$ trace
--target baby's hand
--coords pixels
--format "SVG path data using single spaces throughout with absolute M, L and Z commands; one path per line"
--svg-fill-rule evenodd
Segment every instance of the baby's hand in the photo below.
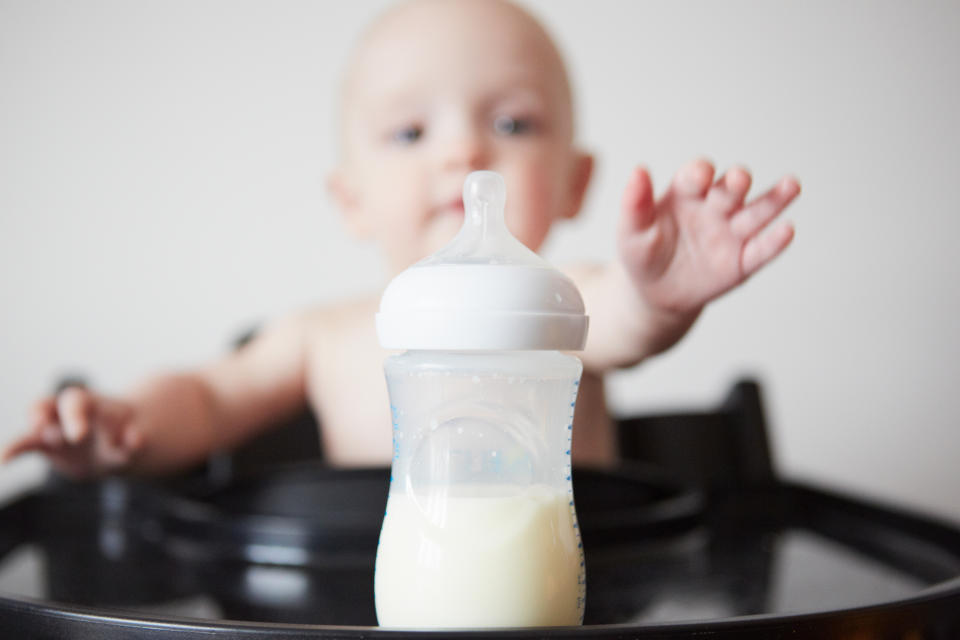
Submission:
M 800 187 L 795 179 L 786 177 L 768 191 L 745 205 L 744 200 L 751 185 L 751 176 L 744 169 L 734 168 L 713 184 L 714 168 L 708 161 L 698 160 L 683 167 L 663 197 L 655 203 L 650 175 L 643 167 L 634 171 L 623 198 L 623 211 L 619 232 L 619 249 L 627 271 L 646 304 L 656 309 L 681 314 L 698 312 L 705 304 L 741 283 L 782 252 L 794 237 L 793 227 L 785 221 L 763 231 L 799 193 Z
M 79 479 L 102 475 L 120 469 L 128 464 L 131 458 L 143 445 L 143 437 L 133 424 L 134 411 L 127 403 L 102 396 L 81 387 L 68 387 L 57 395 L 41 399 L 32 407 L 29 432 L 9 446 L 2 455 L 3 463 L 28 451 L 37 451 L 46 455 L 56 469 L 63 474 Z

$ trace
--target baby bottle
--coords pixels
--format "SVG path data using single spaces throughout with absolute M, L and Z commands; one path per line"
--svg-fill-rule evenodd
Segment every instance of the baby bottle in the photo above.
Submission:
M 577 358 L 559 351 L 583 349 L 587 327 L 583 301 L 573 282 L 512 237 L 504 222 L 505 183 L 498 173 L 482 171 L 469 174 L 463 189 L 465 219 L 461 231 L 447 246 L 398 275 L 383 293 L 376 328 L 383 347 L 405 351 L 385 361 L 393 424 L 393 456 L 388 500 L 376 558 L 375 599 L 378 622 L 387 627 L 504 627 L 570 625 L 583 623 L 585 570 L 571 482 L 571 450 L 573 415 L 582 366 Z

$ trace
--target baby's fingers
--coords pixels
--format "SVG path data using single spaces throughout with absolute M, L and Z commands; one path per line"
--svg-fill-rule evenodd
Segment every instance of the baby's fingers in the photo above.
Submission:
M 8 446 L 0 456 L 0 462 L 5 462 L 26 452 L 63 446 L 65 440 L 58 422 L 55 397 L 51 396 L 42 399 L 34 403 L 30 408 L 28 416 L 28 434 Z
M 57 396 L 56 403 L 56 409 L 64 436 L 69 443 L 76 444 L 83 442 L 90 434 L 91 426 L 90 422 L 94 411 L 94 398 L 88 390 L 80 387 L 68 387 Z
M 621 205 L 622 211 L 620 227 L 621 236 L 628 235 L 646 230 L 655 222 L 656 216 L 654 202 L 652 182 L 648 171 L 642 167 L 638 167 L 633 172 L 623 195 Z
M 710 189 L 706 197 L 706 205 L 708 210 L 724 216 L 731 216 L 742 207 L 747 194 L 750 188 L 752 179 L 750 173 L 740 167 L 733 167 L 719 179 L 715 183 Z
M 0 455 L 0 463 L 4 463 L 27 452 L 36 451 L 48 454 L 57 449 L 64 448 L 66 441 L 60 427 L 56 422 L 55 410 L 50 409 L 49 405 L 54 404 L 54 398 L 41 400 L 31 408 L 30 417 L 31 426 L 28 433 L 7 446 Z
M 781 222 L 766 232 L 750 238 L 743 247 L 741 255 L 741 271 L 744 277 L 749 277 L 780 254 L 792 241 L 794 234 L 794 227 L 789 222 Z
M 106 436 L 112 446 L 123 449 L 134 449 L 138 447 L 142 439 L 138 430 L 132 425 L 133 409 L 126 403 L 95 395 L 96 401 L 94 416 L 99 428 L 106 432 Z
M 713 164 L 708 160 L 701 158 L 688 163 L 681 168 L 675 176 L 670 188 L 673 195 L 688 198 L 702 198 L 706 194 L 712 183 L 715 171 Z
M 25 453 L 33 451 L 43 451 L 47 445 L 43 433 L 36 431 L 28 434 L 10 444 L 0 455 L 0 463 L 5 463 Z
M 29 424 L 29 428 L 34 431 L 39 430 L 45 426 L 52 425 L 56 425 L 58 421 L 56 407 L 56 398 L 53 396 L 48 396 L 37 401 L 30 407 L 28 416 Z
M 768 225 L 800 192 L 800 185 L 793 177 L 787 177 L 780 181 L 777 185 L 736 212 L 731 219 L 731 230 L 738 236 L 742 238 L 749 238 Z

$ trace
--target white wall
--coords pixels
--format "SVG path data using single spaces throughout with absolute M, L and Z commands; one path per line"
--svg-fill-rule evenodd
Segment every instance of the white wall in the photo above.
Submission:
M 556 232 L 545 253 L 556 262 L 610 257 L 620 193 L 632 164 L 647 163 L 661 189 L 680 164 L 698 155 L 751 167 L 757 185 L 768 185 L 786 171 L 800 176 L 805 192 L 789 213 L 798 230 L 795 246 L 767 271 L 713 306 L 678 348 L 616 379 L 610 399 L 620 411 L 709 406 L 743 373 L 758 375 L 764 384 L 778 463 L 786 473 L 960 519 L 958 490 L 960 343 L 955 336 L 960 268 L 953 254 L 960 228 L 956 191 L 960 169 L 960 4 L 943 2 L 586 2 L 530 0 L 567 53 L 578 97 L 581 139 L 601 160 L 583 217 Z M 64 372 L 83 371 L 104 390 L 119 390 L 144 373 L 192 364 L 221 351 L 247 325 L 297 307 L 375 288 L 383 275 L 376 254 L 348 239 L 322 186 L 334 159 L 332 102 L 338 73 L 353 36 L 386 3 L 0 0 L 0 439 L 7 441 L 23 428 L 27 404 Z M 5 494 L 37 480 L 43 468 L 35 457 L 0 468 L 0 491 Z

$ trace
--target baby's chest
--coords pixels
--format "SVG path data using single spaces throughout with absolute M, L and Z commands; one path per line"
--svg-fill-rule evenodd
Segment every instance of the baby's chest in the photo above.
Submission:
M 388 464 L 391 456 L 391 430 L 389 404 L 383 368 L 384 352 L 375 345 L 369 346 L 355 343 L 350 347 L 352 341 L 344 339 L 310 360 L 308 365 L 307 392 L 309 400 L 319 420 L 325 456 L 331 463 L 353 465 Z

